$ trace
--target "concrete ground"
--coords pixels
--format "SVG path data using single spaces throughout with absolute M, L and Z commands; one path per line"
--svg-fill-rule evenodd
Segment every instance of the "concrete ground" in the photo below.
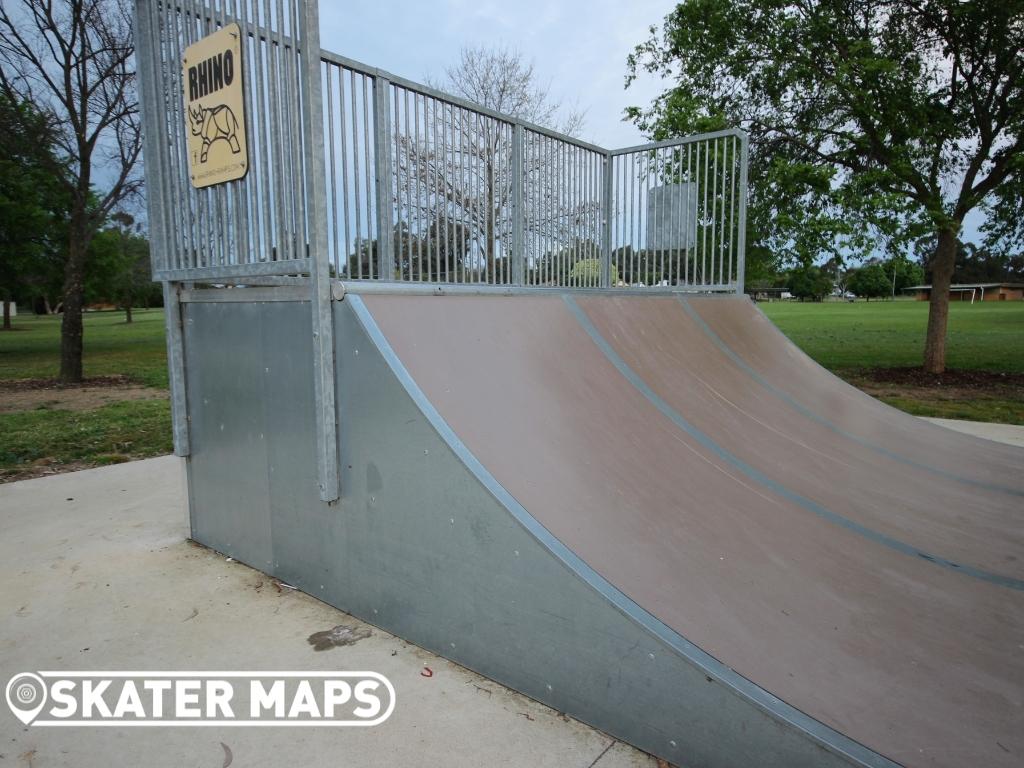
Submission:
M 187 541 L 183 462 L 173 456 L 0 485 L 0 685 L 19 672 L 42 670 L 372 670 L 384 674 L 395 685 L 398 705 L 390 720 L 375 728 L 26 728 L 0 705 L 0 765 L 23 768 L 115 766 L 329 766 L 577 766 L 584 768 L 655 765 L 654 759 L 553 710 L 377 629 L 353 645 L 316 652 L 307 640 L 310 635 L 340 626 L 370 629 L 359 621 L 243 565 Z M 1024 427 L 932 420 L 983 437 L 1024 446 Z
M 957 431 L 1019 447 L 1024 447 L 1024 426 L 938 418 L 926 418 L 926 420 Z
M 652 758 L 578 722 L 377 629 L 357 644 L 316 652 L 306 638 L 337 626 L 366 627 L 355 619 L 221 555 L 188 542 L 182 461 L 171 456 L 0 486 L 0 685 L 19 672 L 43 670 L 371 670 L 385 674 L 396 688 L 397 707 L 389 720 L 375 728 L 84 728 L 26 728 L 0 703 L 0 765 L 24 768 L 138 766 L 268 766 L 389 766 L 548 766 L 590 768 L 655 765 Z

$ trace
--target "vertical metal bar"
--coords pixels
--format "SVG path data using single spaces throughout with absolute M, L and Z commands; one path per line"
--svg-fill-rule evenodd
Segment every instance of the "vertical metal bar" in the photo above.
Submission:
M 269 261 L 272 255 L 270 251 L 272 244 L 271 199 L 272 193 L 269 186 L 271 180 L 268 156 L 268 146 L 270 142 L 269 108 L 265 101 L 264 76 L 269 73 L 269 69 L 265 67 L 266 53 L 270 43 L 264 43 L 257 34 L 253 39 L 253 51 L 259 55 L 254 57 L 255 80 L 257 91 L 257 98 L 253 101 L 257 106 L 259 132 L 257 138 L 258 145 L 257 151 L 253 153 L 259 164 L 260 195 L 263 211 L 263 260 Z M 258 23 L 259 17 L 258 0 L 252 0 L 252 11 L 254 23 Z
M 356 95 L 356 72 L 349 70 L 351 112 L 350 116 L 352 135 L 353 197 L 354 227 L 353 244 L 359 277 L 363 278 L 363 262 L 361 250 L 364 246 L 361 240 L 361 209 L 358 122 L 358 114 Z M 365 277 L 372 277 L 368 273 Z
M 446 281 L 452 281 L 454 272 L 456 268 L 451 240 L 450 209 L 450 203 L 452 184 L 453 164 L 449 164 L 449 128 L 454 126 L 449 117 L 452 113 L 451 105 L 444 103 L 442 107 L 442 145 L 444 168 L 443 177 L 441 181 L 443 192 L 443 215 L 445 262 L 445 275 Z
M 168 123 L 176 127 L 185 125 L 183 101 L 174 85 L 182 60 L 179 39 L 175 31 L 179 13 L 171 9 L 163 18 L 164 35 L 160 35 L 160 17 L 158 5 L 151 31 L 151 51 L 161 51 L 160 60 L 168 60 L 173 63 L 166 69 L 166 78 L 156 75 L 156 83 L 160 90 L 155 92 L 166 107 L 155 112 L 161 128 L 160 147 L 165 147 L 170 154 L 169 158 L 165 155 L 160 158 L 160 184 L 164 205 L 169 205 L 170 209 L 164 217 L 164 230 L 167 238 L 165 247 L 164 268 L 180 268 L 190 266 L 188 258 L 188 238 L 183 235 L 191 226 L 191 219 L 184 214 L 188 197 L 188 185 L 183 186 L 179 169 L 188 168 L 187 155 L 180 147 L 181 130 L 168 130 Z M 139 29 L 139 38 L 141 42 L 143 30 Z
M 524 266 L 523 219 L 523 148 L 524 129 L 522 123 L 516 122 L 513 126 L 511 149 L 511 191 L 512 195 L 511 212 L 512 222 L 511 241 L 511 284 L 519 286 L 524 285 Z
M 137 48 L 137 60 L 140 73 L 140 105 L 146 156 L 149 161 L 145 169 L 149 194 L 147 199 L 150 221 L 154 223 L 156 265 L 167 268 L 168 264 L 168 223 L 166 217 L 165 176 L 169 171 L 166 155 L 166 110 L 158 107 L 166 98 L 169 85 L 161 75 L 162 67 L 158 54 L 161 48 L 159 7 L 156 3 L 138 2 L 135 8 L 135 26 L 140 44 Z M 184 355 L 180 313 L 176 289 L 165 280 L 163 286 L 169 382 L 171 391 L 174 452 L 179 456 L 186 456 L 190 453 L 184 368 Z
M 371 171 L 371 155 L 370 148 L 371 144 L 370 121 L 370 110 L 368 93 L 371 81 L 369 75 L 361 75 L 362 91 L 362 106 L 363 128 L 362 133 L 364 157 L 364 186 L 366 209 L 367 244 L 368 256 L 372 237 L 375 215 L 373 210 L 375 204 L 371 173 L 375 175 L 375 171 Z M 370 260 L 368 266 L 370 277 L 379 276 L 374 262 Z
M 411 280 L 413 276 L 413 261 L 414 257 L 413 248 L 413 186 L 418 165 L 414 163 L 416 148 L 412 143 L 409 121 L 411 113 L 409 103 L 409 89 L 403 89 L 404 99 L 404 125 L 406 176 L 405 180 L 406 190 L 406 235 L 408 256 L 407 269 L 402 275 L 403 279 Z
M 702 142 L 704 148 L 703 197 L 703 204 L 701 213 L 703 226 L 701 238 L 702 242 L 701 267 L 701 283 L 705 285 L 708 281 L 707 274 L 707 242 L 708 228 L 707 224 L 708 204 L 708 172 L 709 166 L 708 149 L 709 149 L 707 140 Z
M 331 202 L 330 206 L 331 236 L 331 243 L 334 259 L 335 274 L 340 276 L 339 231 L 337 199 L 337 175 L 336 168 L 333 93 L 332 70 L 334 65 L 328 64 L 324 81 L 327 101 L 326 107 L 327 113 L 327 140 L 328 150 L 327 165 L 330 182 L 330 190 Z
M 431 168 L 431 185 L 428 194 L 428 202 L 431 213 L 431 239 L 433 243 L 433 259 L 430 265 L 430 280 L 438 281 L 443 272 L 441 266 L 442 261 L 440 227 L 440 199 L 438 195 L 439 173 L 438 133 L 437 114 L 438 100 L 430 98 L 430 107 L 427 111 L 429 118 L 431 151 L 429 155 L 432 159 Z
M 729 232 L 729 244 L 728 255 L 729 259 L 728 270 L 728 277 L 731 282 L 733 279 L 733 267 L 734 261 L 733 257 L 736 241 L 736 227 L 735 204 L 736 198 L 737 142 L 734 135 L 731 142 L 730 187 Z
M 333 321 L 330 284 L 327 259 L 326 204 L 325 180 L 322 174 L 310 172 L 305 176 L 307 213 L 310 224 L 309 235 L 313 345 L 314 389 L 319 490 L 321 499 L 327 502 L 337 499 L 341 493 L 339 488 L 335 399 Z M 324 156 L 323 125 L 321 86 L 318 5 L 314 2 L 303 2 L 299 20 L 302 73 L 300 98 L 305 134 L 306 168 L 313 168 Z
M 715 237 L 717 233 L 718 225 L 717 211 L 718 197 L 718 139 L 711 139 L 710 145 L 715 154 L 715 158 L 712 162 L 711 182 L 711 279 L 714 283 L 715 277 Z
M 745 132 L 740 135 L 741 148 L 740 163 L 740 176 L 739 185 L 740 191 L 738 219 L 737 248 L 737 268 L 736 293 L 742 295 L 744 291 L 745 269 L 745 251 L 746 235 L 748 167 L 748 136 Z
M 718 284 L 724 284 L 725 245 L 726 215 L 726 186 L 727 172 L 726 159 L 728 152 L 726 141 L 724 137 L 721 140 L 722 149 L 721 152 L 721 189 L 719 239 L 719 275 Z
M 287 128 L 286 149 L 287 147 L 284 181 L 288 188 L 288 216 L 290 223 L 289 244 L 293 258 L 303 258 L 306 254 L 306 240 L 303 222 L 303 194 L 302 161 L 305 148 L 303 142 L 302 109 L 294 108 L 301 105 L 304 73 L 305 54 L 295 48 L 303 42 L 296 32 L 298 26 L 295 22 L 296 4 L 302 0 L 288 0 L 288 15 L 283 14 L 283 2 L 279 0 L 280 30 L 281 39 L 285 38 L 286 20 L 290 25 L 292 43 L 284 48 L 284 77 L 282 83 L 285 96 L 285 121 Z M 319 81 L 319 70 L 316 77 Z
M 352 274 L 350 258 L 352 254 L 349 212 L 348 150 L 347 143 L 345 87 L 345 71 L 342 67 L 338 70 L 338 100 L 339 114 L 338 127 L 340 142 L 341 165 L 342 213 L 342 221 L 344 237 L 344 271 L 348 279 L 359 279 L 361 274 L 358 257 L 356 259 L 356 275 Z
M 376 177 L 377 235 L 377 275 L 379 279 L 389 279 L 392 275 L 391 218 L 392 206 L 391 183 L 392 165 L 390 136 L 391 132 L 390 111 L 390 81 L 378 74 L 374 79 L 373 102 L 375 114 L 374 119 L 374 153 Z
M 393 91 L 393 97 L 391 101 L 393 111 L 391 128 L 393 137 L 391 165 L 391 172 L 394 185 L 394 216 L 392 224 L 396 236 L 397 244 L 392 240 L 391 261 L 389 267 L 391 279 L 401 279 L 401 273 L 400 264 L 402 255 L 401 224 L 402 217 L 401 208 L 402 202 L 400 172 L 401 164 L 401 149 L 399 133 L 400 120 L 399 91 L 396 87 Z M 389 99 L 391 96 L 391 89 L 389 89 Z
M 421 167 L 424 160 L 419 138 L 419 94 L 413 91 L 413 124 L 412 144 L 415 161 L 415 172 L 413 176 L 415 184 L 414 197 L 416 214 L 417 246 L 416 252 L 417 268 L 414 274 L 417 280 L 423 280 L 423 240 L 421 231 L 422 223 L 422 204 L 420 187 Z M 412 263 L 410 263 L 410 271 L 412 271 Z
M 266 46 L 267 63 L 268 109 L 267 117 L 270 137 L 268 170 L 271 176 L 270 193 L 274 218 L 272 249 L 272 256 L 278 260 L 290 259 L 290 251 L 287 247 L 284 182 L 281 180 L 284 173 L 284 154 L 283 117 L 286 106 L 283 102 L 282 71 L 281 61 L 284 54 L 283 47 L 274 28 L 273 9 L 270 0 L 266 0 L 264 7 L 264 14 L 268 35 Z
M 614 170 L 614 157 L 609 153 L 604 155 L 601 166 L 603 177 L 601 208 L 601 233 L 600 237 L 601 247 L 601 286 L 607 288 L 613 287 L 612 270 L 612 217 Z

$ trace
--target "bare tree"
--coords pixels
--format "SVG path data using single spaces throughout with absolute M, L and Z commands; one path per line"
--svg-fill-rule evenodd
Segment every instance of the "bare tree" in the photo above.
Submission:
M 141 182 L 133 173 L 142 146 L 133 58 L 132 14 L 125 0 L 6 0 L 0 6 L 0 87 L 9 98 L 33 103 L 50 114 L 59 127 L 58 146 L 67 161 L 68 171 L 64 180 L 70 201 L 67 257 L 65 262 L 60 380 L 75 383 L 82 380 L 83 308 L 86 256 L 91 239 L 119 203 L 139 190 Z M 105 192 L 94 191 L 101 184 Z
M 494 283 L 509 282 L 509 256 L 513 226 L 513 126 L 483 113 L 409 91 L 399 91 L 396 97 L 394 206 L 398 216 L 395 239 L 395 264 L 406 279 L 445 279 L 451 275 Z M 540 133 L 526 132 L 522 155 L 524 208 L 536 213 L 524 221 L 528 265 L 542 261 L 544 247 L 549 250 L 598 238 L 596 157 L 586 157 L 587 151 Z M 583 125 L 583 113 L 563 110 L 538 79 L 534 66 L 514 50 L 471 47 L 461 50 L 458 63 L 446 70 L 444 81 L 430 83 L 433 88 L 453 94 L 490 110 L 576 137 Z M 588 186 L 580 181 L 569 194 L 565 177 L 571 169 L 586 169 L 594 181 Z

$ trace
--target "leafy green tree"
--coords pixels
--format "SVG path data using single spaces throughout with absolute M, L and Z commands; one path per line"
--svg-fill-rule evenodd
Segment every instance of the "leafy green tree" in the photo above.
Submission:
M 738 125 L 751 133 L 751 241 L 805 261 L 842 250 L 864 254 L 880 236 L 896 250 L 929 231 L 936 238 L 932 295 L 924 355 L 925 370 L 944 371 L 949 286 L 953 272 L 957 241 L 965 216 L 987 201 L 1020 200 L 1024 154 L 1024 0 L 685 0 L 666 18 L 662 30 L 637 48 L 628 63 L 631 78 L 641 68 L 672 78 L 675 84 L 647 110 L 633 109 L 628 114 L 655 139 Z
M 832 278 L 818 267 L 813 265 L 801 265 L 791 270 L 787 283 L 787 289 L 796 298 L 820 301 L 832 292 L 833 288 Z
M 893 296 L 899 296 L 904 289 L 911 286 L 923 284 L 925 279 L 924 270 L 917 264 L 901 255 L 888 259 L 882 264 L 882 268 L 889 281 L 891 291 Z
M 847 282 L 847 289 L 858 296 L 867 299 L 889 296 L 891 292 L 891 279 L 886 273 L 882 265 L 877 263 L 862 266 L 852 271 Z
M 1005 243 L 987 244 L 979 246 L 969 242 L 959 242 L 955 261 L 953 283 L 1024 282 L 1024 255 L 1020 251 L 1012 252 Z M 920 267 L 924 274 L 923 283 L 931 279 L 932 265 L 930 244 L 926 239 L 918 248 Z
M 151 265 L 149 244 L 140 227 L 129 214 L 119 212 L 112 215 L 113 224 L 97 233 L 90 244 L 88 259 L 89 267 L 85 287 L 86 301 L 112 303 L 124 309 L 126 323 L 133 323 L 132 310 L 134 306 L 159 304 L 160 287 L 151 281 Z
M 61 227 L 61 212 L 67 205 L 59 177 L 63 168 L 54 151 L 55 138 L 50 121 L 29 103 L 19 103 L 0 94 L 0 299 L 3 303 L 3 329 L 10 329 L 9 301 L 30 301 L 39 283 L 52 273 L 55 253 L 60 247 Z

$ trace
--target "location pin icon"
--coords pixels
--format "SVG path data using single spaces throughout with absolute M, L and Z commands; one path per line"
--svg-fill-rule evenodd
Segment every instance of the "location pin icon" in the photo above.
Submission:
M 46 703 L 47 697 L 47 687 L 42 678 L 33 673 L 20 673 L 11 678 L 6 687 L 6 697 L 8 705 L 13 713 L 23 724 L 28 725 L 38 714 Z

